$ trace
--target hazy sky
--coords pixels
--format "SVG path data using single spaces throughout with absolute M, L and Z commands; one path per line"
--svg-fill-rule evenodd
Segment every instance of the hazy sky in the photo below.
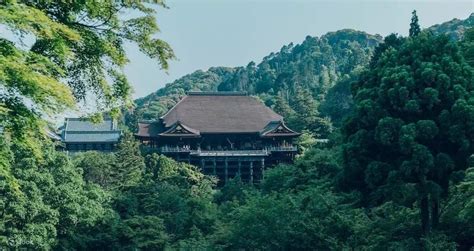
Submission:
M 126 46 L 132 62 L 124 69 L 135 89 L 134 97 L 142 97 L 187 74 L 199 69 L 206 70 L 212 66 L 242 66 L 251 61 L 260 62 L 262 58 L 271 52 L 278 51 L 282 46 L 291 42 L 301 43 L 307 35 L 320 36 L 326 32 L 349 28 L 365 31 L 369 33 L 385 35 L 395 32 L 403 35 L 407 34 L 412 10 L 416 8 L 422 28 L 456 18 L 465 19 L 474 11 L 474 0 L 460 1 L 372 1 L 320 1 L 300 0 L 294 1 L 266 0 L 167 0 L 168 9 L 158 8 L 157 18 L 162 32 L 159 37 L 170 43 L 179 59 L 171 62 L 168 74 L 159 69 L 157 64 L 144 56 L 133 46 Z

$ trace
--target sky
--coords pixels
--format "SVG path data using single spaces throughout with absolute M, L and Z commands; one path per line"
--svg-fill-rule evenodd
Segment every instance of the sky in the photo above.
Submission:
M 167 0 L 168 9 L 157 7 L 157 19 L 161 32 L 158 37 L 168 42 L 176 53 L 177 60 L 171 61 L 168 72 L 159 69 L 159 65 L 139 52 L 138 48 L 129 44 L 126 48 L 131 62 L 125 67 L 125 72 L 133 86 L 135 98 L 146 96 L 176 79 L 200 69 L 205 70 L 213 66 L 245 66 L 251 61 L 258 63 L 265 56 L 280 49 L 285 44 L 302 42 L 307 35 L 320 36 L 328 32 L 346 28 L 360 30 L 373 34 L 387 35 L 393 32 L 407 36 L 412 9 L 417 9 L 420 26 L 424 28 L 456 18 L 464 19 L 474 12 L 474 0 L 423 1 L 353 1 L 345 0 L 321 1 L 299 0 L 293 1 L 271 0 Z

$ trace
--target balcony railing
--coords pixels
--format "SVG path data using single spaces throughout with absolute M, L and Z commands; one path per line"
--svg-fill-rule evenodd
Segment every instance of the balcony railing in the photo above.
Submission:
M 264 149 L 262 150 L 192 150 L 191 153 L 192 155 L 201 156 L 212 156 L 216 157 L 223 156 L 268 156 L 269 154 L 268 150 Z
M 295 146 L 268 146 L 270 147 L 266 147 L 265 149 L 272 152 L 281 151 L 279 152 L 293 151 L 297 151 L 297 147 Z
M 189 153 L 202 156 L 204 155 L 227 156 L 240 155 L 238 156 L 247 155 L 249 156 L 254 155 L 267 155 L 273 152 L 293 152 L 297 151 L 297 146 L 266 146 L 262 149 L 237 149 L 221 150 L 223 149 L 213 150 L 192 149 L 188 146 L 184 147 L 170 146 L 163 146 L 158 148 L 158 151 L 162 153 Z
M 172 153 L 181 152 L 186 153 L 184 152 L 189 152 L 191 151 L 189 147 L 177 147 L 161 146 L 163 147 L 159 147 L 159 151 L 163 153 Z

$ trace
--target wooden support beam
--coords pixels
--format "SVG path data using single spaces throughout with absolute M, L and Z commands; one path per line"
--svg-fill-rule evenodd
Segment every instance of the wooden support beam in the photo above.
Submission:
M 261 160 L 261 168 L 260 166 L 261 170 L 262 181 L 264 178 L 265 164 L 265 160 L 263 157 Z
M 213 158 L 213 173 L 214 177 L 216 174 L 216 160 L 217 159 Z
M 224 169 L 225 173 L 225 181 L 227 184 L 228 178 L 228 160 L 226 157 L 224 161 L 225 163 L 225 171 Z
M 250 161 L 250 183 L 253 184 L 253 161 Z
M 241 177 L 239 178 L 243 178 L 241 176 L 241 161 L 239 157 L 238 164 L 238 175 Z
M 203 157 L 201 160 L 201 169 L 204 173 L 205 164 L 205 161 Z

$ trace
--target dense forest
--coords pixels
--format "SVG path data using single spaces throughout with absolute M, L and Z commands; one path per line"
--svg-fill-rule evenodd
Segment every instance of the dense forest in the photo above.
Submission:
M 393 34 L 383 38 L 352 30 L 332 32 L 318 38 L 308 36 L 300 45 L 288 45 L 264 58 L 261 63 L 233 68 L 216 67 L 184 76 L 153 94 L 135 102 L 136 112 L 123 114 L 130 126 L 114 153 L 87 152 L 73 156 L 55 150 L 55 145 L 44 135 L 45 117 L 71 107 L 80 100 L 94 99 L 99 107 L 115 116 L 132 106 L 129 83 L 119 70 L 127 61 L 123 42 L 136 43 L 147 56 L 156 59 L 163 69 L 174 55 L 169 44 L 153 36 L 159 30 L 154 17 L 154 10 L 139 2 L 111 2 L 107 5 L 90 2 L 59 3 L 54 2 L 9 1 L 0 3 L 0 22 L 14 32 L 15 38 L 0 37 L 0 250 L 334 250 L 470 250 L 474 245 L 474 149 L 474 44 L 473 14 L 467 20 L 455 20 L 423 30 L 419 27 L 416 11 L 407 23 L 408 37 Z M 172 106 L 189 90 L 242 90 L 254 95 L 286 117 L 290 125 L 305 132 L 298 141 L 300 154 L 292 165 L 280 165 L 266 171 L 264 180 L 258 185 L 247 184 L 235 178 L 219 189 L 215 177 L 203 175 L 198 168 L 155 154 L 144 155 L 131 133 L 135 120 L 155 119 Z M 143 15 L 125 20 L 119 17 L 119 10 L 132 9 Z M 25 34 L 36 37 L 31 44 L 21 40 Z M 317 144 L 315 138 L 329 138 L 328 144 Z

